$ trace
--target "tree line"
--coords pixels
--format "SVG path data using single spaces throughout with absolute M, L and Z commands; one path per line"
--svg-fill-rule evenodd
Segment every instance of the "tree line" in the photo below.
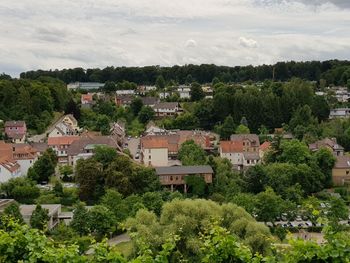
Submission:
M 233 67 L 225 66 L 218 66 L 213 64 L 189 65 L 180 66 L 176 65 L 171 67 L 150 66 L 138 67 L 118 67 L 110 66 L 103 69 L 96 68 L 88 69 L 79 68 L 65 69 L 27 71 L 20 74 L 20 78 L 36 79 L 42 76 L 47 76 L 60 79 L 66 83 L 78 81 L 83 82 L 104 82 L 108 81 L 121 82 L 125 80 L 139 84 L 150 84 L 154 85 L 158 76 L 163 76 L 166 81 L 174 81 L 178 83 L 191 83 L 194 81 L 201 83 L 210 83 L 214 78 L 218 78 L 222 82 L 262 81 L 266 80 L 285 81 L 295 77 L 301 78 L 306 80 L 315 81 L 325 80 L 328 84 L 341 85 L 346 85 L 350 77 L 350 61 L 329 60 L 327 61 L 317 61 L 297 62 L 293 61 L 285 62 L 279 62 L 273 65 L 247 66 L 237 66 Z

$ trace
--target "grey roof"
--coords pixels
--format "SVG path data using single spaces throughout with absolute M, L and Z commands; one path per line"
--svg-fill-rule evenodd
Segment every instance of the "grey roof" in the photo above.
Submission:
M 211 166 L 207 165 L 201 165 L 197 166 L 177 166 L 163 167 L 159 167 L 155 168 L 157 175 L 170 175 L 175 174 L 173 175 L 179 174 L 188 175 L 192 174 L 196 174 L 213 173 Z
M 241 141 L 245 139 L 259 143 L 259 139 L 258 135 L 254 134 L 234 134 L 230 136 L 230 140 L 233 141 Z
M 5 123 L 5 127 L 13 127 L 13 126 L 17 127 L 21 127 L 25 126 L 25 122 L 23 121 L 6 121 Z
M 105 145 L 116 148 L 117 146 L 117 142 L 110 136 L 94 136 L 90 137 L 84 137 L 86 138 L 81 137 L 79 140 L 75 140 L 68 148 L 67 151 L 67 155 L 69 156 L 73 156 L 78 154 L 84 152 L 85 147 L 88 145 Z
M 260 158 L 259 154 L 254 152 L 244 152 L 243 154 L 245 159 L 248 160 L 259 160 Z
M 141 97 L 141 99 L 143 103 L 143 105 L 147 106 L 154 105 L 159 101 L 158 98 L 154 97 Z
M 174 109 L 179 106 L 179 103 L 177 102 L 161 102 L 156 104 L 155 103 L 154 109 Z

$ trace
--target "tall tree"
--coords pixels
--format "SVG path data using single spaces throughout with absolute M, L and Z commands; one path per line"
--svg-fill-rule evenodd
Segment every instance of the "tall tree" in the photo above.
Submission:
M 39 205 L 37 205 L 31 216 L 30 221 L 30 223 L 31 227 L 36 228 L 42 230 L 46 227 L 49 219 L 48 210 L 43 208 Z

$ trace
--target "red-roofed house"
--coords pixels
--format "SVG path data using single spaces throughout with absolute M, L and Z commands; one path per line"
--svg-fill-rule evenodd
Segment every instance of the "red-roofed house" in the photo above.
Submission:
M 152 166 L 157 167 L 164 166 L 168 166 L 168 149 L 169 145 L 167 140 L 165 139 L 154 138 L 154 139 L 147 138 L 147 139 L 142 138 L 141 141 L 141 162 L 146 166 Z
M 68 164 L 68 159 L 67 150 L 68 148 L 74 141 L 79 140 L 79 136 L 63 136 L 59 137 L 49 137 L 48 140 L 48 147 L 52 148 L 55 152 L 58 157 L 58 163 L 61 164 Z
M 261 160 L 263 160 L 263 158 L 266 152 L 270 150 L 271 144 L 271 142 L 267 141 L 264 142 L 264 143 L 260 145 L 259 150 L 259 155 Z
M 24 143 L 25 141 L 27 129 L 26 124 L 24 121 L 6 121 L 5 124 L 5 133 L 10 140 L 14 143 Z
M 4 157 L 0 157 L 0 183 L 4 183 L 13 178 L 21 176 L 21 174 L 20 165 L 13 159 L 11 157 L 3 156 Z
M 90 108 L 93 103 L 93 95 L 89 93 L 87 94 L 82 94 L 81 97 L 81 104 L 83 108 Z

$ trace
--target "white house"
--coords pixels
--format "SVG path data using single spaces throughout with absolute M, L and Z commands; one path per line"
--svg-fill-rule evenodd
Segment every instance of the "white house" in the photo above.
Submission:
M 144 141 L 142 137 L 141 142 L 141 162 L 146 166 L 151 166 L 155 167 L 168 166 L 168 144 L 167 140 L 157 139 L 145 139 Z
M 179 113 L 180 113 L 181 109 L 179 103 L 177 102 L 159 102 L 161 103 L 157 103 L 153 108 L 153 109 L 155 112 L 156 117 L 175 116 Z
M 9 157 L 5 156 L 4 157 L 0 157 L 0 183 L 3 183 L 8 181 L 13 178 L 15 178 L 21 176 L 21 171 L 20 166 L 17 162 L 17 161 Z
M 336 109 L 332 109 L 331 108 L 329 117 L 330 119 L 339 118 L 346 118 L 350 117 L 350 108 L 334 108 Z
M 58 121 L 56 123 L 51 129 L 48 134 L 48 137 L 57 137 L 68 136 L 77 135 L 81 130 L 78 125 L 78 123 L 74 116 L 71 114 L 69 114 L 64 116 Z
M 190 93 L 191 89 L 190 86 L 182 85 L 181 85 L 177 88 L 177 92 L 179 93 L 181 99 L 189 99 L 190 97 Z
M 117 90 L 116 93 L 118 95 L 134 95 L 136 94 L 135 90 Z

